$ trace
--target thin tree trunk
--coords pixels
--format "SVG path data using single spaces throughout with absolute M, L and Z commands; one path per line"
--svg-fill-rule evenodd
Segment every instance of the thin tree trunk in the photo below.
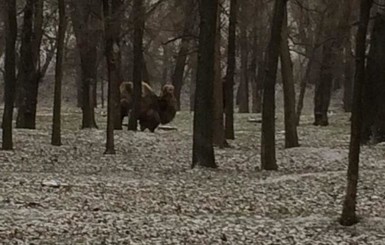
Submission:
M 240 84 L 238 89 L 239 91 L 239 113 L 250 113 L 249 106 L 249 77 L 248 75 L 249 55 L 248 38 L 247 33 L 248 21 L 250 20 L 245 20 L 245 18 L 241 18 L 240 33 L 240 41 L 239 39 L 240 47 L 240 58 L 241 62 L 240 73 Z M 241 7 L 241 15 L 247 16 L 244 13 L 246 8 L 248 7 L 246 1 L 243 1 Z
M 6 14 L 5 27 L 6 39 L 5 62 L 4 66 L 5 70 L 5 74 L 4 78 L 5 82 L 5 86 L 4 95 L 5 101 L 2 124 L 2 128 L 3 132 L 2 137 L 2 150 L 13 150 L 12 124 L 13 114 L 15 94 L 16 76 L 16 48 L 17 26 L 16 0 L 8 0 L 5 2 L 6 11 L 5 16 Z
M 134 56 L 133 54 L 134 59 L 133 70 L 133 78 L 134 94 L 133 109 L 129 119 L 128 130 L 136 131 L 137 130 L 140 108 L 141 97 L 142 91 L 142 87 L 141 83 L 142 81 L 143 59 L 143 40 L 144 24 L 145 26 L 144 19 L 144 11 L 143 0 L 134 0 L 133 11 L 134 16 L 135 14 L 134 21 L 134 39 L 133 44 L 134 48 L 133 50 Z
M 295 106 L 295 92 L 292 62 L 291 59 L 288 41 L 287 13 L 286 7 L 285 9 L 285 15 L 282 28 L 281 49 L 280 55 L 281 61 L 281 67 L 283 87 L 284 96 L 285 134 L 285 148 L 299 147 L 298 139 Z
M 275 149 L 275 88 L 277 72 L 278 60 L 280 52 L 281 35 L 282 27 L 287 0 L 275 0 L 273 13 L 273 17 L 271 25 L 271 34 L 269 43 L 267 49 L 265 63 L 266 72 L 264 76 L 264 90 L 263 99 L 262 122 L 262 133 L 261 156 L 261 168 L 265 170 L 277 170 L 278 166 L 276 162 Z
M 351 133 L 351 136 L 349 154 L 349 161 L 347 177 L 347 185 L 346 194 L 343 206 L 342 214 L 340 220 L 341 225 L 348 226 L 355 224 L 357 222 L 356 209 L 357 185 L 358 181 L 359 169 L 360 141 L 361 134 L 362 116 L 363 116 L 361 98 L 362 100 L 362 92 L 365 81 L 365 54 L 366 42 L 367 28 L 370 16 L 370 11 L 372 4 L 372 0 L 361 0 L 360 21 L 356 39 L 356 67 L 354 87 Z
M 116 99 L 120 97 L 118 96 L 114 90 L 114 87 L 117 87 L 121 79 L 120 71 L 119 67 L 120 63 L 118 62 L 120 59 L 119 45 L 116 38 L 114 29 L 114 24 L 112 18 L 115 18 L 117 16 L 114 16 L 115 9 L 110 6 L 110 1 L 106 0 L 103 0 L 103 7 L 105 23 L 105 53 L 108 72 L 108 96 L 107 109 L 107 134 L 106 147 L 105 154 L 115 154 L 114 139 L 114 121 L 118 119 L 121 122 L 115 115 L 118 111 L 116 107 Z
M 112 43 L 111 52 L 112 58 L 111 62 L 113 62 L 111 65 L 113 75 L 111 91 L 112 101 L 114 109 L 114 130 L 122 130 L 122 122 L 120 112 L 120 94 L 119 89 L 120 85 L 123 80 L 122 71 L 121 60 L 121 50 L 120 43 L 121 29 L 121 25 L 122 15 L 124 14 L 123 9 L 124 5 L 122 0 L 112 0 L 111 3 L 110 27 Z
M 172 83 L 175 89 L 175 94 L 177 101 L 177 105 L 179 111 L 180 109 L 180 101 L 181 91 L 183 84 L 183 78 L 186 62 L 189 47 L 189 43 L 191 38 L 192 33 L 191 32 L 193 28 L 195 17 L 195 9 L 196 3 L 194 0 L 185 1 L 184 11 L 185 19 L 184 28 L 181 40 L 180 48 L 176 58 L 176 63 L 174 72 L 172 76 Z
M 223 104 L 223 82 L 221 72 L 221 67 L 220 63 L 221 55 L 220 47 L 221 41 L 221 30 L 220 11 L 217 11 L 217 24 L 215 46 L 214 69 L 214 74 L 213 97 L 214 98 L 213 105 L 213 144 L 221 148 L 222 148 L 228 145 L 225 139 L 224 125 Z
M 260 84 L 261 80 L 258 80 L 258 75 L 257 70 L 258 64 L 258 60 L 261 59 L 260 54 L 263 53 L 259 51 L 260 47 L 258 40 L 259 39 L 258 34 L 258 30 L 257 26 L 254 26 L 253 29 L 252 33 L 253 37 L 252 52 L 252 56 L 250 64 L 250 75 L 252 91 L 252 110 L 251 108 L 252 113 L 260 113 L 261 111 L 261 103 L 260 88 Z
M 51 144 L 59 147 L 62 143 L 61 142 L 61 91 L 63 72 L 62 68 L 63 68 L 64 47 L 65 43 L 64 43 L 66 28 L 65 4 L 65 0 L 58 0 L 59 10 L 59 23 L 57 41 L 57 45 L 55 75 L 54 97 L 53 114 L 52 135 L 51 140 Z
M 214 72 L 215 46 L 217 23 L 218 0 L 201 0 L 199 10 L 200 8 L 200 24 L 198 66 L 197 70 L 196 91 L 194 116 L 193 131 L 193 144 L 192 169 L 197 165 L 210 168 L 216 168 L 215 158 L 213 144 L 212 126 L 213 124 L 213 83 L 215 76 Z
M 238 8 L 238 0 L 231 0 L 230 7 L 229 28 L 228 47 L 226 79 L 225 84 L 225 139 L 235 139 L 234 128 L 234 80 L 236 61 L 235 54 L 236 56 L 236 27 Z

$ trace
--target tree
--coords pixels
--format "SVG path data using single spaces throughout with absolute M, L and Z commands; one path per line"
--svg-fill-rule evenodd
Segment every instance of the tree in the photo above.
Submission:
M 262 169 L 267 170 L 277 170 L 278 168 L 276 163 L 275 148 L 275 87 L 279 54 L 280 52 L 281 34 L 287 0 L 275 0 L 271 28 L 270 40 L 267 48 L 266 55 L 264 82 L 262 117 L 262 133 L 261 156 Z
M 123 79 L 121 63 L 121 49 L 120 45 L 121 39 L 121 22 L 123 13 L 123 0 L 111 0 L 111 10 L 110 17 L 106 19 L 109 33 L 110 31 L 112 46 L 107 49 L 113 51 L 113 63 L 111 67 L 113 70 L 113 74 L 114 78 L 111 90 L 112 101 L 114 109 L 114 129 L 118 130 L 122 129 L 122 122 L 120 112 L 120 96 L 119 87 Z M 107 60 L 108 63 L 108 57 Z
M 65 41 L 66 23 L 65 0 L 58 0 L 59 12 L 59 22 L 57 38 L 56 65 L 55 70 L 55 80 L 54 97 L 53 116 L 52 133 L 51 144 L 57 146 L 61 146 L 61 92 L 63 72 L 63 62 Z
M 192 168 L 198 165 L 211 168 L 216 168 L 215 158 L 213 146 L 213 137 L 212 133 L 213 117 L 213 83 L 215 76 L 214 72 L 215 56 L 215 45 L 217 25 L 218 0 L 201 0 L 199 8 L 200 16 L 200 30 L 199 37 L 198 60 L 195 98 L 193 132 L 193 145 Z
M 347 226 L 353 225 L 357 222 L 356 209 L 356 205 L 357 189 L 359 165 L 360 145 L 361 131 L 363 115 L 363 109 L 361 101 L 362 99 L 362 93 L 365 81 L 365 59 L 366 41 L 367 29 L 370 16 L 370 11 L 373 1 L 371 0 L 361 0 L 359 25 L 356 40 L 356 67 L 354 85 L 352 114 L 351 135 L 349 153 L 349 161 L 347 177 L 347 186 L 345 200 L 344 199 L 342 214 L 340 220 L 340 224 Z
M 230 5 L 229 29 L 228 40 L 228 45 L 227 52 L 228 50 L 227 59 L 227 65 L 225 85 L 225 118 L 225 135 L 226 139 L 235 139 L 234 130 L 234 80 L 236 61 L 236 25 L 237 19 L 238 5 L 237 0 L 231 0 Z
M 344 88 L 343 105 L 345 112 L 351 112 L 352 102 L 353 75 L 354 71 L 354 62 L 353 55 L 351 51 L 352 47 L 351 42 L 351 28 L 349 23 L 352 18 L 352 0 L 343 0 L 343 10 L 342 17 L 339 24 L 341 32 L 341 36 L 340 41 L 342 46 L 340 50 L 342 50 L 341 54 L 344 61 L 343 63 L 344 79 Z
M 105 23 L 105 54 L 107 63 L 108 77 L 108 89 L 107 122 L 107 137 L 105 154 L 115 154 L 114 141 L 114 121 L 117 119 L 115 115 L 118 111 L 115 104 L 116 98 L 119 98 L 119 94 L 114 93 L 114 86 L 116 89 L 121 80 L 120 76 L 119 61 L 120 59 L 119 44 L 114 31 L 112 23 L 113 14 L 111 10 L 111 1 L 107 0 L 103 0 L 103 7 Z M 121 0 L 112 0 L 114 2 Z
M 370 141 L 374 143 L 385 142 L 385 106 L 383 102 L 385 94 L 385 54 L 384 50 L 385 36 L 385 11 L 380 11 L 375 15 L 374 23 L 371 35 L 370 47 L 367 64 L 367 75 L 366 79 L 367 83 L 365 83 L 363 100 L 364 106 L 364 111 L 362 135 L 361 143 L 366 143 Z
M 328 119 L 328 111 L 330 103 L 333 81 L 336 77 L 335 70 L 337 56 L 338 44 L 337 40 L 339 36 L 333 32 L 335 32 L 336 19 L 338 19 L 338 11 L 340 6 L 340 2 L 333 2 L 328 4 L 325 11 L 326 11 L 325 26 L 323 36 L 322 55 L 320 71 L 319 75 L 319 79 L 317 79 L 314 97 L 314 125 L 319 126 L 326 126 L 329 124 Z
M 221 18 L 220 11 L 217 11 L 217 25 L 215 45 L 214 71 L 213 97 L 214 98 L 213 105 L 213 144 L 221 148 L 228 146 L 225 138 L 224 123 L 224 114 L 223 105 L 224 97 L 223 90 L 224 92 L 223 81 L 221 71 L 221 63 L 220 65 L 221 57 L 221 51 L 220 47 L 221 43 Z
M 27 0 L 24 11 L 24 15 L 20 54 L 20 60 L 18 76 L 19 88 L 20 94 L 19 94 L 21 103 L 18 110 L 16 125 L 17 128 L 21 128 L 36 129 L 36 112 L 38 91 L 39 81 L 41 80 L 41 76 L 39 67 L 40 59 L 40 49 L 43 32 L 42 33 L 43 19 L 43 8 L 44 0 Z
M 12 126 L 12 122 L 14 105 L 15 95 L 16 73 L 15 64 L 16 66 L 16 51 L 17 25 L 16 0 L 8 0 L 5 2 L 6 6 L 6 18 L 5 22 L 6 28 L 6 40 L 5 63 L 5 74 L 4 78 L 5 82 L 5 89 L 4 91 L 5 103 L 3 115 L 2 128 L 3 132 L 2 137 L 2 150 L 13 150 Z
M 285 7 L 285 15 L 283 23 L 282 31 L 281 46 L 280 54 L 281 62 L 281 68 L 283 87 L 284 96 L 285 132 L 285 148 L 298 147 L 299 145 L 298 141 L 297 128 L 296 116 L 295 107 L 295 88 L 292 64 L 289 47 L 288 40 L 287 14 L 287 10 Z
M 102 29 L 102 6 L 100 1 L 85 1 L 71 0 L 72 5 L 71 18 L 76 39 L 77 47 L 80 57 L 81 79 L 81 89 L 82 101 L 81 105 L 82 111 L 82 128 L 98 128 L 95 119 L 93 91 L 92 87 L 96 85 L 97 75 L 98 52 L 97 52 L 101 37 Z
M 143 0 L 134 0 L 133 10 L 134 18 L 134 34 L 133 43 L 134 47 L 133 51 L 134 55 L 133 66 L 133 76 L 134 94 L 134 98 L 133 109 L 130 116 L 128 128 L 130 130 L 136 131 L 137 129 L 138 120 L 140 109 L 140 104 L 142 91 L 142 86 L 141 84 L 142 80 L 143 58 L 143 35 L 145 22 L 144 21 L 144 13 Z
M 249 3 L 246 1 L 242 1 L 242 4 L 240 4 L 240 13 L 241 17 L 240 20 L 240 34 L 239 39 L 240 47 L 239 45 L 240 53 L 240 82 L 237 95 L 238 95 L 238 99 L 239 113 L 249 113 L 249 69 L 248 71 L 249 62 L 248 27 L 249 21 L 246 13 Z
M 196 9 L 195 11 L 196 1 L 194 0 L 188 1 L 183 1 L 182 5 L 184 5 L 184 26 L 183 33 L 181 37 L 180 47 L 176 59 L 176 63 L 173 75 L 172 76 L 172 83 L 175 88 L 175 95 L 177 100 L 178 106 L 178 110 L 180 110 L 180 99 L 181 91 L 183 83 L 183 78 L 186 62 L 187 57 L 189 49 L 189 43 L 192 36 L 191 32 L 193 29 L 195 21 L 195 15 Z

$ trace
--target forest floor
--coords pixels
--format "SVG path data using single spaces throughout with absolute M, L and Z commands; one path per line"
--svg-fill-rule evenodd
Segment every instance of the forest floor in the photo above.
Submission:
M 229 142 L 232 148 L 216 149 L 217 170 L 190 169 L 192 142 L 192 114 L 185 112 L 179 113 L 172 125 L 177 126 L 177 131 L 135 132 L 117 131 L 115 139 L 117 155 L 103 155 L 105 147 L 105 116 L 98 112 L 99 130 L 79 130 L 81 115 L 78 109 L 64 109 L 63 114 L 63 146 L 55 147 L 50 145 L 51 111 L 40 107 L 38 115 L 37 130 L 14 130 L 15 150 L 11 152 L 0 152 L 0 243 L 57 244 L 274 244 L 385 244 L 385 145 L 367 146 L 362 148 L 358 201 L 358 213 L 362 219 L 360 224 L 347 228 L 340 226 L 337 221 L 341 211 L 345 191 L 349 133 L 349 114 L 335 112 L 330 119 L 330 127 L 313 127 L 311 115 L 304 115 L 299 131 L 301 147 L 285 150 L 282 113 L 277 116 L 277 157 L 279 172 L 260 171 L 260 124 L 247 122 L 249 117 L 256 117 L 251 114 L 236 115 L 236 140 Z

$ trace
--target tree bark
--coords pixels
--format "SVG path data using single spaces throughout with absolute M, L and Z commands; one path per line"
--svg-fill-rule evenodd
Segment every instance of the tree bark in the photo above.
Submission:
M 344 71 L 344 92 L 343 103 L 344 111 L 347 112 L 351 112 L 352 108 L 353 87 L 354 62 L 353 53 L 352 55 L 351 48 L 351 41 L 347 40 L 345 48 L 345 52 Z
M 193 168 L 197 165 L 210 168 L 216 168 L 215 158 L 213 146 L 213 137 L 212 133 L 213 117 L 213 90 L 214 72 L 215 46 L 217 23 L 218 0 L 201 0 L 199 8 L 200 12 L 200 27 L 199 40 L 198 61 L 196 87 L 196 91 L 193 130 L 193 145 L 192 168 Z
M 248 74 L 249 56 L 248 37 L 247 33 L 248 25 L 248 20 L 245 19 L 246 15 L 244 12 L 247 10 L 245 10 L 248 6 L 245 0 L 241 6 L 240 12 L 243 18 L 241 18 L 240 31 L 240 41 L 239 39 L 240 47 L 240 64 L 241 62 L 240 71 L 240 84 L 238 89 L 239 91 L 238 96 L 239 94 L 239 113 L 250 113 L 249 106 L 249 78 Z
M 228 47 L 226 79 L 225 84 L 225 139 L 235 139 L 234 128 L 234 80 L 236 61 L 236 28 L 238 8 L 238 0 L 231 0 L 230 7 L 229 28 Z
M 323 38 L 323 45 L 321 65 L 320 69 L 319 78 L 317 81 L 315 90 L 314 99 L 314 125 L 319 126 L 325 126 L 329 125 L 328 118 L 328 111 L 330 103 L 333 82 L 336 78 L 335 69 L 339 42 L 337 41 L 339 37 L 335 32 L 336 19 L 338 19 L 338 15 L 337 15 L 340 3 L 336 1 L 336 5 L 331 5 L 327 6 L 325 22 L 326 21 Z
M 142 83 L 143 58 L 143 35 L 145 22 L 144 21 L 144 11 L 143 0 L 134 0 L 133 10 L 134 18 L 134 37 L 133 44 L 134 48 L 133 51 L 134 55 L 133 66 L 133 82 L 134 88 L 133 109 L 130 116 L 129 120 L 128 129 L 135 131 L 137 130 L 139 114 L 140 110 L 140 104 L 142 91 L 141 81 Z
M 278 168 L 276 163 L 275 148 L 275 88 L 277 72 L 278 60 L 280 52 L 281 35 L 282 27 L 287 0 L 275 0 L 273 13 L 273 17 L 271 25 L 271 33 L 269 42 L 266 53 L 266 61 L 265 66 L 266 72 L 264 76 L 264 90 L 263 99 L 262 122 L 262 133 L 261 156 L 261 168 L 265 170 L 277 170 Z
M 362 143 L 366 143 L 370 141 L 373 143 L 385 142 L 385 104 L 384 104 L 385 88 L 385 13 L 377 13 L 375 18 L 371 36 L 370 47 L 367 63 L 367 74 L 366 81 L 364 88 L 364 95 L 363 99 L 364 107 L 364 115 L 362 137 Z
M 2 128 L 3 132 L 2 137 L 2 150 L 13 150 L 12 123 L 15 96 L 16 74 L 16 48 L 17 26 L 16 0 L 6 0 L 5 2 L 6 6 L 5 7 L 6 11 L 5 16 L 6 16 L 5 23 L 6 42 L 5 59 L 5 74 L 4 78 L 5 82 L 5 86 L 4 95 L 5 101 L 2 124 Z
M 181 91 L 183 84 L 183 77 L 189 48 L 189 44 L 192 34 L 191 32 L 193 29 L 195 17 L 195 8 L 196 4 L 195 0 L 184 1 L 185 6 L 184 7 L 184 28 L 181 40 L 180 47 L 179 51 L 176 58 L 176 63 L 174 72 L 172 76 L 172 83 L 175 89 L 175 94 L 177 101 L 178 110 L 180 110 L 180 101 Z
M 263 53 L 259 51 L 261 48 L 260 44 L 259 46 L 260 41 L 258 41 L 258 30 L 257 26 L 254 26 L 253 29 L 252 33 L 253 37 L 252 52 L 252 56 L 250 64 L 250 76 L 252 91 L 252 107 L 251 109 L 252 113 L 260 113 L 261 111 L 261 88 L 260 84 L 262 80 L 259 80 L 259 74 L 257 71 L 258 66 L 259 68 L 258 61 L 263 58 L 261 58 L 262 54 Z
M 197 60 L 198 58 L 196 53 L 195 53 L 190 56 L 191 75 L 190 84 L 190 112 L 193 112 L 194 110 L 195 98 L 196 85 L 197 69 Z
M 109 59 L 111 63 L 106 65 L 109 67 L 110 64 L 111 72 L 113 77 L 111 78 L 112 82 L 111 91 L 112 101 L 114 109 L 114 130 L 122 130 L 122 122 L 120 112 L 120 96 L 119 87 L 122 81 L 123 81 L 121 61 L 121 49 L 120 45 L 121 27 L 121 22 L 123 13 L 123 0 L 111 0 L 111 13 L 109 14 L 109 18 L 105 20 L 108 28 L 107 33 L 109 32 L 111 33 L 106 35 L 110 38 L 112 44 L 106 47 L 107 55 L 107 63 Z
M 73 7 L 71 16 L 78 49 L 80 56 L 81 77 L 82 83 L 81 89 L 82 101 L 82 128 L 97 128 L 94 109 L 93 89 L 91 88 L 97 79 L 97 62 L 98 52 L 97 52 L 100 39 L 100 35 L 102 31 L 102 12 L 101 14 L 102 7 L 101 2 L 95 1 L 89 2 L 72 0 Z
M 284 98 L 284 111 L 285 119 L 284 117 L 285 125 L 285 148 L 299 147 L 298 139 L 296 118 L 295 107 L 295 89 L 292 64 L 289 47 L 288 40 L 287 14 L 286 7 L 285 9 L 285 15 L 282 28 L 281 49 L 280 55 L 281 61 L 281 69 L 283 86 Z
M 40 57 L 40 47 L 42 34 L 43 16 L 43 0 L 27 0 L 24 14 L 24 18 L 22 38 L 19 72 L 19 85 L 20 105 L 18 111 L 16 125 L 17 128 L 21 128 L 36 129 L 36 112 L 38 91 L 38 87 L 41 76 L 39 67 Z
M 66 25 L 65 0 L 58 0 L 59 12 L 59 22 L 57 40 L 57 45 L 55 71 L 55 79 L 54 94 L 53 117 L 51 144 L 59 147 L 62 143 L 61 142 L 61 92 L 63 73 L 63 63 L 65 39 Z
M 118 23 L 114 23 L 118 9 L 114 8 L 114 4 L 118 4 L 115 2 L 121 0 L 112 0 L 113 4 L 112 2 L 107 0 L 103 0 L 103 7 L 105 23 L 105 52 L 108 74 L 108 91 L 107 114 L 107 137 L 105 154 L 115 154 L 114 139 L 114 126 L 116 126 L 116 120 L 119 120 L 121 125 L 120 115 L 120 108 L 116 106 L 117 98 L 119 98 L 118 87 L 121 80 L 120 67 L 120 50 L 118 36 L 115 35 L 120 33 L 116 31 L 116 28 Z M 119 118 L 115 115 L 118 114 Z
M 342 214 L 340 220 L 341 225 L 348 226 L 355 224 L 358 220 L 356 214 L 356 206 L 357 188 L 359 169 L 360 140 L 363 115 L 363 109 L 361 101 L 362 99 L 362 91 L 364 87 L 365 79 L 365 56 L 366 42 L 367 28 L 370 16 L 370 11 L 372 3 L 372 0 L 361 0 L 360 13 L 360 20 L 356 40 L 356 70 L 355 74 L 352 117 L 350 146 L 349 153 L 349 161 L 347 177 L 347 185 L 346 194 L 343 206 Z
M 221 64 L 220 66 L 221 54 L 220 48 L 221 40 L 221 30 L 220 11 L 217 11 L 217 24 L 215 45 L 214 68 L 214 74 L 213 97 L 214 98 L 213 105 L 213 144 L 221 148 L 227 147 L 227 143 L 225 139 L 223 107 L 223 96 L 224 98 L 223 91 L 223 81 L 221 71 Z

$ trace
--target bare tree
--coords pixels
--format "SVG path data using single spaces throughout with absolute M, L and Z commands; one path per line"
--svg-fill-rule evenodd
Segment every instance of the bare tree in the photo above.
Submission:
M 240 16 L 239 20 L 240 24 L 239 26 L 240 30 L 239 43 L 240 43 L 239 47 L 240 51 L 240 83 L 238 89 L 237 95 L 239 110 L 240 113 L 249 113 L 249 72 L 248 68 L 249 64 L 249 56 L 248 33 L 249 21 L 247 18 L 247 8 L 249 8 L 250 3 L 247 1 L 242 1 L 240 5 Z
M 332 1 L 327 1 L 326 11 L 325 26 L 323 34 L 322 56 L 319 77 L 319 79 L 317 79 L 314 97 L 314 125 L 325 126 L 329 125 L 328 118 L 328 111 L 330 103 L 333 81 L 336 77 L 335 71 L 335 67 L 337 58 L 338 42 L 338 36 L 335 32 L 335 25 L 337 25 L 338 16 L 340 7 L 340 2 Z
M 215 158 L 213 146 L 213 137 L 212 133 L 213 117 L 213 88 L 215 56 L 215 46 L 217 23 L 218 0 L 201 0 L 199 8 L 200 12 L 200 26 L 197 75 L 194 116 L 193 133 L 193 147 L 192 168 L 198 165 L 211 168 L 216 168 Z
M 55 82 L 54 95 L 53 118 L 52 131 L 51 144 L 57 146 L 61 146 L 61 92 L 63 73 L 63 62 L 65 41 L 66 23 L 66 14 L 65 7 L 66 9 L 65 0 L 58 0 L 59 12 L 59 21 L 57 39 L 56 64 L 55 71 Z
M 82 128 L 97 128 L 94 109 L 95 103 L 93 97 L 94 92 L 92 87 L 96 85 L 97 75 L 98 52 L 97 51 L 101 39 L 102 27 L 102 5 L 100 1 L 83 1 L 71 0 L 72 6 L 71 17 L 78 50 L 80 55 L 81 81 L 81 89 L 82 101 L 81 105 L 82 111 Z
M 225 85 L 225 130 L 225 135 L 227 139 L 235 139 L 234 128 L 234 80 L 236 61 L 236 28 L 238 8 L 238 0 L 231 0 L 230 6 L 229 29 L 227 55 L 227 67 Z
M 143 0 L 134 0 L 133 10 L 134 18 L 134 36 L 133 43 L 134 47 L 133 51 L 134 55 L 133 75 L 134 95 L 133 109 L 130 116 L 128 128 L 130 130 L 136 131 L 137 127 L 140 109 L 140 104 L 142 91 L 142 87 L 141 83 L 142 81 L 143 59 L 143 35 L 145 22 L 144 21 L 144 11 Z
M 371 0 L 361 0 L 359 26 L 356 39 L 356 68 L 354 85 L 352 117 L 350 146 L 349 153 L 349 161 L 347 177 L 348 181 L 347 185 L 346 194 L 343 206 L 342 214 L 340 220 L 340 224 L 347 226 L 353 225 L 357 222 L 356 209 L 356 204 L 358 176 L 359 166 L 360 144 L 363 111 L 362 102 L 361 104 L 363 90 L 365 81 L 365 57 L 366 41 L 367 29 L 370 16 L 370 11 L 373 1 Z
M 375 17 L 370 42 L 370 48 L 368 56 L 367 67 L 366 82 L 364 86 L 364 94 L 363 98 L 364 108 L 364 116 L 361 143 L 366 143 L 370 141 L 373 143 L 385 142 L 385 106 L 383 102 L 385 94 L 385 51 L 383 53 L 385 41 L 385 11 L 378 11 Z
M 215 45 L 214 75 L 213 94 L 214 101 L 213 104 L 213 144 L 221 148 L 222 148 L 228 145 L 225 138 L 224 123 L 223 97 L 224 97 L 223 91 L 224 91 L 223 85 L 223 81 L 221 71 L 221 46 L 220 48 L 221 42 L 221 16 L 220 11 L 217 11 L 217 25 Z
M 105 23 L 105 52 L 108 74 L 108 87 L 107 122 L 107 137 L 105 154 L 115 154 L 114 141 L 114 121 L 117 120 L 116 113 L 120 112 L 120 110 L 117 110 L 115 103 L 116 99 L 119 98 L 119 94 L 114 93 L 114 87 L 116 88 L 121 80 L 120 75 L 119 63 L 120 59 L 120 50 L 118 41 L 115 36 L 116 32 L 113 31 L 113 27 L 112 20 L 113 16 L 111 4 L 111 1 L 107 0 L 103 0 L 103 7 Z
M 5 0 L 6 8 L 5 19 L 6 33 L 5 67 L 5 74 L 4 78 L 5 82 L 5 88 L 4 92 L 5 102 L 2 125 L 3 132 L 2 137 L 2 150 L 13 150 L 12 125 L 12 121 L 14 105 L 15 96 L 16 74 L 16 51 L 17 25 L 16 0 Z
M 34 129 L 36 128 L 36 113 L 38 90 L 39 83 L 41 76 L 39 67 L 40 59 L 40 49 L 42 36 L 43 14 L 43 8 L 44 0 L 27 0 L 26 3 L 24 13 L 24 19 L 20 52 L 20 60 L 18 78 L 21 103 L 19 107 L 17 116 L 16 127 Z
M 273 12 L 273 17 L 271 27 L 271 33 L 269 42 L 266 53 L 266 61 L 265 66 L 266 72 L 264 76 L 264 89 L 263 98 L 262 121 L 262 133 L 261 156 L 262 169 L 269 170 L 277 170 L 278 168 L 276 163 L 275 148 L 275 88 L 277 72 L 278 60 L 280 52 L 281 34 L 287 0 L 275 0 Z
M 287 13 L 287 9 L 285 7 L 285 15 L 282 29 L 281 48 L 280 52 L 282 77 L 284 96 L 285 132 L 285 147 L 288 148 L 295 147 L 299 146 L 298 140 L 297 129 L 296 117 L 295 106 L 295 87 L 293 74 L 293 70 L 290 52 L 288 41 Z
M 184 6 L 184 27 L 183 32 L 181 38 L 180 47 L 176 58 L 176 62 L 174 72 L 172 76 L 172 83 L 175 88 L 175 95 L 177 100 L 178 106 L 178 110 L 180 110 L 180 101 L 181 91 L 183 84 L 183 77 L 185 69 L 186 61 L 189 50 L 189 45 L 192 35 L 191 31 L 192 31 L 194 26 L 196 13 L 197 12 L 196 7 L 197 5 L 195 0 L 191 0 L 189 1 L 182 1 Z

